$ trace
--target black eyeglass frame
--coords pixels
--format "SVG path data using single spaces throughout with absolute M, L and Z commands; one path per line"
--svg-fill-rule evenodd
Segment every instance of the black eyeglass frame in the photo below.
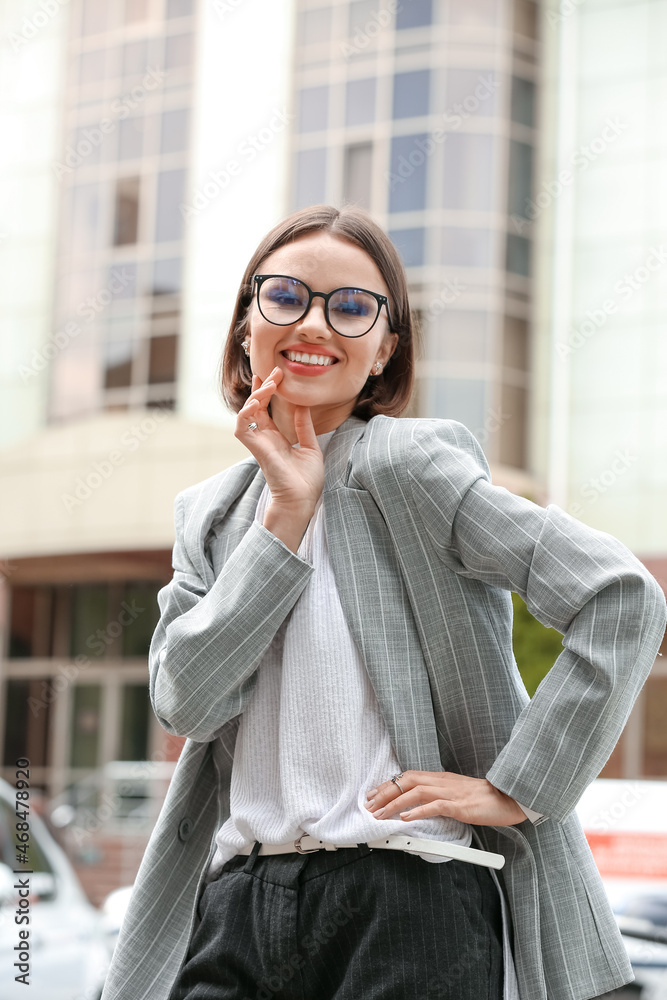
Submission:
M 388 298 L 380 293 L 354 286 L 342 286 L 327 293 L 313 291 L 305 282 L 290 275 L 278 274 L 255 274 L 252 279 L 253 291 L 257 285 L 257 304 L 261 315 L 266 321 L 279 326 L 287 326 L 300 321 L 306 316 L 315 297 L 322 297 L 324 301 L 324 311 L 327 324 L 339 335 L 352 339 L 356 339 L 369 333 L 377 322 L 383 305 L 385 306 L 389 323 L 389 331 L 394 333 Z M 307 290 L 309 297 L 308 302 L 303 312 L 298 318 L 286 323 L 277 323 L 265 316 L 261 308 L 259 294 L 262 284 L 267 278 L 282 277 L 292 281 L 298 282 Z M 377 314 L 371 325 L 364 333 L 355 335 L 342 333 L 335 328 L 329 319 L 329 301 L 334 294 L 347 289 L 363 292 L 371 295 L 376 299 L 378 306 Z

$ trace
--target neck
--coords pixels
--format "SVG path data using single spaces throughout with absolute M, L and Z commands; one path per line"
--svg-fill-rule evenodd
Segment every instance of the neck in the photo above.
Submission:
M 324 408 L 318 407 L 311 407 L 310 411 L 315 434 L 319 435 L 327 433 L 336 429 L 350 416 L 354 404 L 347 403 L 336 406 Z M 294 419 L 295 405 L 274 395 L 270 405 L 270 415 L 279 430 L 292 445 L 298 443 L 298 438 L 294 426 Z

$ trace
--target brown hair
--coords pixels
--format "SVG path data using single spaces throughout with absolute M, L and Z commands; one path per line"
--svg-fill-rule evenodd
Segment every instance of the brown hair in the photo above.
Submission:
M 263 260 L 280 247 L 308 234 L 319 231 L 327 232 L 364 250 L 376 264 L 389 291 L 389 302 L 393 331 L 399 335 L 395 350 L 381 374 L 369 377 L 360 393 L 352 415 L 368 420 L 378 414 L 397 416 L 408 406 L 413 389 L 416 327 L 410 310 L 405 272 L 396 248 L 388 236 L 366 211 L 355 206 L 345 206 L 340 209 L 326 205 L 316 205 L 298 210 L 274 227 L 260 243 L 245 269 L 219 368 L 221 392 L 226 405 L 237 413 L 250 395 L 252 375 L 249 360 L 241 345 L 248 328 L 248 312 L 252 299 L 252 279 Z

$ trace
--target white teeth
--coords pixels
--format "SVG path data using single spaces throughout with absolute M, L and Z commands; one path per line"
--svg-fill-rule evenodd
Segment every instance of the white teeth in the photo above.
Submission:
M 286 351 L 285 354 L 289 360 L 309 364 L 326 366 L 334 363 L 334 359 L 330 356 L 318 356 L 297 352 Z

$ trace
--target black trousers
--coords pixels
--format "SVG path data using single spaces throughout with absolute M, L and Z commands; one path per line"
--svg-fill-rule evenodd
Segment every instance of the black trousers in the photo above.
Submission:
M 332 852 L 258 856 L 259 842 L 249 856 L 237 855 L 225 864 L 218 879 L 206 885 L 199 902 L 199 923 L 169 1000 L 437 1000 L 503 1000 L 502 914 L 499 893 L 487 868 L 456 860 L 433 864 L 401 851 L 371 850 L 365 844 Z

